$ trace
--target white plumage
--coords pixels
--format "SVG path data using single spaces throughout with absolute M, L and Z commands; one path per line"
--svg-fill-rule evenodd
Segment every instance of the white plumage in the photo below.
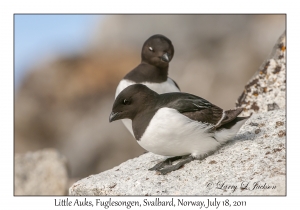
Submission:
M 139 83 L 146 85 L 146 86 L 159 94 L 161 94 L 171 92 L 180 92 L 180 91 L 176 86 L 174 82 L 169 78 L 168 77 L 167 81 L 160 83 L 155 83 L 145 82 Z M 119 84 L 116 90 L 115 99 L 119 93 L 127 87 L 131 85 L 136 84 L 135 82 L 126 79 L 122 79 Z
M 196 159 L 212 151 L 217 150 L 220 146 L 233 138 L 236 133 L 244 123 L 244 120 L 239 122 L 230 130 L 224 129 L 215 133 L 209 133 L 205 131 L 213 127 L 210 125 L 192 120 L 178 112 L 177 110 L 169 108 L 160 108 L 151 120 L 147 128 L 139 141 L 136 141 L 145 149 L 153 153 L 165 156 L 181 156 L 190 154 Z

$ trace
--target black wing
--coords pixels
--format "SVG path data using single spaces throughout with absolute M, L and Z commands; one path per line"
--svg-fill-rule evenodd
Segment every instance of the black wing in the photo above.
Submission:
M 222 117 L 223 113 L 223 109 L 222 109 L 218 107 L 206 100 L 200 97 L 191 94 L 183 93 L 165 93 L 167 94 L 162 94 L 164 98 L 163 103 L 164 101 L 164 106 L 175 109 L 179 112 L 193 120 L 198 121 L 204 122 L 215 125 L 219 122 Z
M 183 93 L 168 93 L 163 95 L 167 96 L 165 100 L 166 105 L 164 106 L 175 109 L 184 115 L 195 121 L 203 122 L 208 123 L 213 125 L 217 128 L 232 121 L 241 113 L 242 109 L 229 110 L 225 111 L 219 107 L 200 97 L 191 94 Z

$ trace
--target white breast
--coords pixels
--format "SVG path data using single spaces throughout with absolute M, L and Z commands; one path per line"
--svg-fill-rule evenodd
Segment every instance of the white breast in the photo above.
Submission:
M 163 108 L 159 109 L 150 122 L 141 139 L 137 142 L 145 149 L 156 154 L 167 156 L 179 156 L 191 154 L 196 158 L 204 154 L 217 149 L 221 144 L 211 137 L 215 134 L 205 132 L 211 127 L 206 124 L 194 121 L 185 116 L 181 114 L 176 110 L 169 108 Z
M 174 82 L 169 78 L 166 81 L 162 83 L 153 83 L 147 82 L 139 83 L 145 85 L 152 90 L 160 94 L 171 92 L 180 92 L 180 91 L 176 86 Z M 119 93 L 127 87 L 136 83 L 132 81 L 124 79 L 122 79 L 119 84 L 116 90 L 115 99 Z
M 168 80 L 162 83 L 152 83 L 146 82 L 140 83 L 145 85 L 148 87 L 159 94 L 161 94 L 171 92 L 180 92 L 180 91 L 176 86 L 174 82 L 169 78 L 168 79 Z M 127 87 L 136 83 L 132 81 L 124 79 L 122 79 L 119 84 L 116 90 L 115 99 L 119 94 L 119 93 Z M 122 121 L 127 129 L 128 129 L 133 136 L 134 136 L 132 128 L 132 121 L 128 119 L 123 119 Z

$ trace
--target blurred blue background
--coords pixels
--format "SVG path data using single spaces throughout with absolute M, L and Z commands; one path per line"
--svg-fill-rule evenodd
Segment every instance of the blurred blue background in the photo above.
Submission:
M 100 15 L 59 15 L 51 14 L 47 15 L 39 14 L 34 15 L 20 14 L 16 14 L 14 17 L 14 38 L 15 44 L 14 48 L 15 56 L 14 62 L 15 68 L 15 87 L 17 87 L 28 69 L 30 69 L 31 65 L 36 62 L 36 61 L 52 54 L 78 54 L 87 45 L 93 28 L 97 24 L 104 18 Z

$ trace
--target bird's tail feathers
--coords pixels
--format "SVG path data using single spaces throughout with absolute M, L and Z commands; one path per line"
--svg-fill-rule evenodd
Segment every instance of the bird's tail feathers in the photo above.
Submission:
M 224 144 L 228 141 L 232 139 L 237 133 L 245 122 L 247 121 L 250 116 L 248 117 L 236 117 L 235 119 L 228 123 L 219 127 L 216 131 L 214 136 L 217 141 L 222 144 Z

